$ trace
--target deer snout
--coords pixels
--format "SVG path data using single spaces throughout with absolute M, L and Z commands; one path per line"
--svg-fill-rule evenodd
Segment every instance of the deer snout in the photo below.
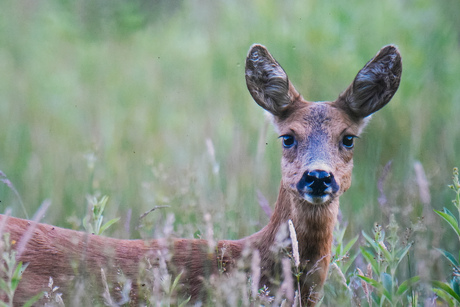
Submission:
M 313 204 L 321 204 L 329 200 L 339 189 L 338 185 L 332 173 L 327 172 L 323 170 L 315 170 L 311 171 L 306 171 L 297 185 L 297 189 L 300 195 L 306 200 Z

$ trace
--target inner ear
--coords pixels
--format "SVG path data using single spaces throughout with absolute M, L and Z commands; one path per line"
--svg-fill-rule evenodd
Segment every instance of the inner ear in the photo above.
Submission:
M 397 48 L 393 44 L 382 48 L 373 59 L 366 64 L 359 72 L 352 83 L 339 97 L 337 103 L 354 117 L 363 118 L 379 110 L 389 102 L 399 87 L 402 70 L 401 56 Z
M 245 73 L 247 86 L 253 98 L 260 106 L 276 116 L 281 116 L 286 110 L 292 101 L 294 97 L 299 96 L 290 82 L 284 70 L 268 51 L 264 46 L 256 44 L 251 47 L 247 55 Z

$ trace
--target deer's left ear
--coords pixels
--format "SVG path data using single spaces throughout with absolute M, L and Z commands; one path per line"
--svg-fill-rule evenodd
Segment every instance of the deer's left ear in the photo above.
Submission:
M 373 59 L 366 64 L 359 72 L 350 86 L 341 94 L 336 102 L 339 106 L 344 109 L 354 117 L 359 118 L 363 118 L 368 116 L 385 106 L 392 98 L 399 86 L 402 70 L 401 56 L 397 48 L 393 44 L 382 48 Z

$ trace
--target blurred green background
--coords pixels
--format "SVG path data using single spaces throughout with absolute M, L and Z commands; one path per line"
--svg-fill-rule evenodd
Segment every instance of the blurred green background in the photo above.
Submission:
M 449 206 L 453 194 L 446 186 L 451 180 L 451 168 L 460 165 L 460 6 L 459 0 L 321 1 L 266 1 L 144 0 L 122 1 L 83 0 L 25 1 L 3 0 L 0 5 L 0 169 L 6 176 L 0 186 L 0 212 L 10 207 L 14 216 L 31 217 L 43 200 L 50 199 L 53 203 L 41 221 L 81 230 L 79 223 L 87 211 L 86 195 L 109 195 L 106 218 L 121 217 L 121 221 L 110 229 L 113 236 L 128 238 L 160 236 L 170 212 L 175 215 L 175 234 L 191 238 L 205 231 L 204 213 L 211 214 L 215 237 L 238 238 L 259 230 L 268 220 L 258 203 L 257 190 L 272 204 L 276 201 L 280 177 L 280 145 L 262 110 L 253 101 L 246 88 L 244 76 L 244 63 L 247 51 L 252 43 L 264 43 L 286 71 L 292 82 L 307 100 L 334 100 L 351 82 L 358 71 L 385 44 L 399 45 L 403 60 L 403 75 L 400 89 L 388 106 L 376 114 L 356 146 L 352 188 L 341 198 L 342 219 L 348 222 L 348 236 L 371 231 L 374 222 L 386 222 L 393 212 L 402 227 L 411 227 L 419 221 L 428 228 L 424 232 L 428 244 L 437 245 L 443 236 L 445 250 L 458 249 L 458 242 L 449 239 L 450 233 L 431 209 Z M 142 229 L 138 218 L 143 212 L 160 205 L 171 206 L 151 213 L 142 220 Z M 379 178 L 386 200 L 382 201 L 378 186 Z M 390 160 L 392 165 L 384 178 L 384 167 Z M 419 170 L 422 165 L 427 180 Z M 26 212 L 21 207 L 21 198 Z

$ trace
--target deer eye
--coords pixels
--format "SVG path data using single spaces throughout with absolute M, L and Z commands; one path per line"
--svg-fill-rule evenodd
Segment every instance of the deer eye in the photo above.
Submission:
M 357 136 L 349 135 L 345 135 L 342 140 L 342 143 L 345 148 L 349 149 L 353 148 L 354 144 L 354 138 Z
M 289 135 L 284 135 L 279 137 L 282 138 L 282 143 L 284 148 L 289 148 L 293 147 L 297 143 L 294 137 L 295 136 Z

